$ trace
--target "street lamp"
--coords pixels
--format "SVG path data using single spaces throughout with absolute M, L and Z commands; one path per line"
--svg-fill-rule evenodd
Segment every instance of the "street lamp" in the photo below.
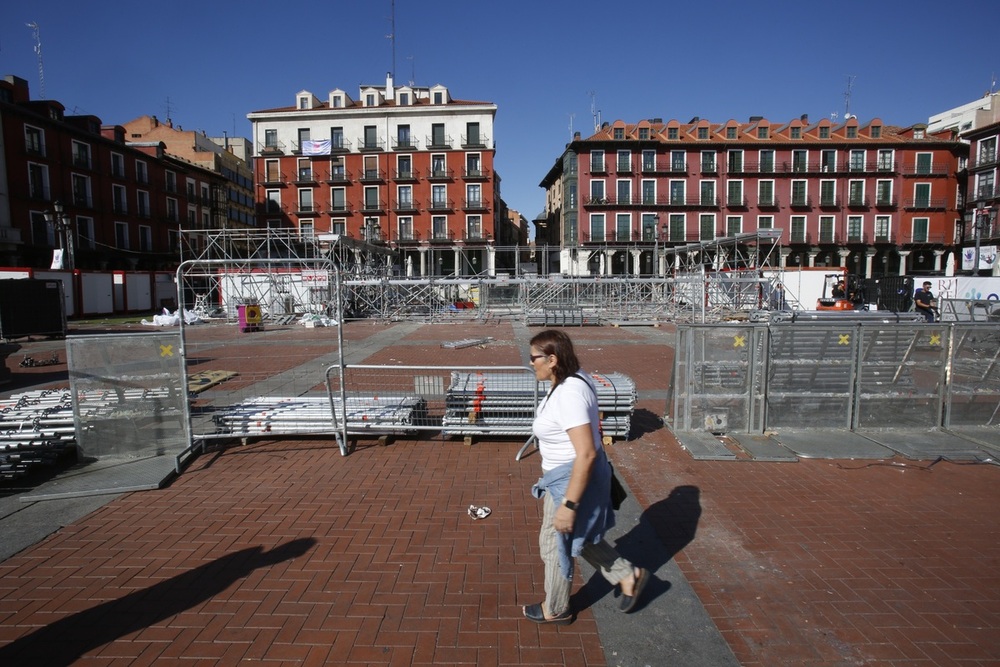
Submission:
M 59 247 L 63 252 L 63 256 L 60 264 L 60 268 L 64 267 L 71 271 L 75 270 L 75 264 L 73 238 L 71 221 L 70 217 L 65 214 L 61 201 L 57 200 L 53 202 L 53 211 L 46 211 L 42 214 L 47 223 L 52 225 L 58 234 L 59 242 Z

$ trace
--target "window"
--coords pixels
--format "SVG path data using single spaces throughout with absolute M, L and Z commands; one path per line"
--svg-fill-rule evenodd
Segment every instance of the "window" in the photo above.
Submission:
M 918 153 L 916 156 L 916 166 L 915 173 L 921 175 L 927 175 L 932 173 L 932 167 L 933 153 Z
M 802 243 L 806 242 L 806 216 L 791 216 L 790 221 L 790 238 L 792 243 Z
M 819 128 L 819 139 L 830 139 L 830 129 L 827 125 Z
M 669 215 L 669 228 L 668 232 L 670 241 L 686 241 L 686 224 L 685 215 L 681 213 L 675 213 Z
M 791 127 L 790 130 L 790 139 L 801 139 L 801 128 L 797 127 Z
M 668 140 L 677 140 L 679 137 L 679 128 L 673 127 L 667 129 L 667 136 Z
M 344 137 L 344 132 L 342 127 L 331 127 L 331 149 L 337 150 L 341 150 L 345 148 Z
M 309 128 L 298 128 L 297 132 L 298 140 L 297 150 L 301 151 L 304 143 L 311 140 L 311 133 Z
M 836 196 L 836 181 L 832 180 L 820 180 L 820 205 L 824 207 L 831 207 L 837 205 Z
M 773 229 L 774 223 L 774 216 L 758 216 L 757 225 L 758 229 Z
M 432 238 L 435 240 L 446 240 L 448 237 L 447 222 L 447 216 L 432 216 Z
M 742 216 L 727 216 L 726 223 L 726 235 L 729 237 L 733 237 L 742 233 Z
M 604 151 L 600 150 L 595 150 L 591 152 L 590 157 L 591 172 L 605 172 L 604 159 Z
M 397 148 L 412 148 L 410 129 L 410 125 L 399 125 L 397 128 Z
M 627 180 L 618 180 L 616 183 L 617 205 L 629 205 L 632 203 L 631 198 L 631 181 Z
M 120 249 L 129 249 L 128 226 L 126 222 L 115 222 L 115 237 L 116 247 Z
M 53 225 L 48 224 L 42 212 L 37 212 L 33 211 L 31 214 L 31 231 L 33 244 L 40 245 L 55 246 L 55 230 Z
M 673 180 L 669 182 L 669 204 L 676 206 L 685 204 L 686 193 L 685 192 L 686 182 L 681 180 Z
M 448 176 L 446 165 L 446 156 L 443 154 L 433 154 L 431 157 L 431 176 L 435 178 L 443 178 Z
M 837 168 L 837 150 L 826 149 L 826 150 L 821 151 L 821 171 L 824 173 L 834 173 Z
M 410 185 L 401 185 L 397 187 L 397 199 L 396 206 L 397 210 L 412 210 L 414 207 L 413 203 L 412 186 Z
M 265 160 L 264 166 L 265 168 L 264 179 L 265 183 L 279 183 L 281 180 L 279 166 L 280 164 L 278 160 L 274 159 Z
M 865 171 L 865 150 L 850 150 L 849 159 L 849 170 L 853 172 Z
M 914 218 L 912 222 L 912 243 L 928 243 L 929 227 L 929 218 L 923 217 Z
M 412 217 L 407 216 L 405 217 L 399 217 L 397 221 L 397 232 L 399 240 L 404 241 L 410 241 L 415 240 Z
M 118 185 L 112 185 L 112 191 L 113 199 L 112 201 L 114 213 L 123 214 L 127 213 L 126 190 L 124 186 Z
M 314 238 L 315 232 L 315 225 L 313 220 L 301 220 L 298 222 L 299 236 L 303 239 L 310 239 Z
M 269 214 L 280 213 L 282 210 L 280 192 L 280 190 L 268 190 L 266 193 L 266 212 Z
M 169 170 L 165 172 L 165 186 L 167 192 L 176 193 L 177 191 L 177 176 L 175 172 Z
M 792 172 L 801 173 L 808 171 L 808 150 L 792 150 Z
M 890 149 L 881 149 L 878 151 L 877 164 L 877 169 L 880 171 L 892 171 L 894 166 L 893 156 L 893 151 Z
M 179 222 L 179 210 L 177 198 L 168 197 L 166 200 L 167 208 L 167 219 L 172 222 Z
M 408 179 L 413 177 L 412 156 L 406 155 L 397 156 L 397 178 L 404 179 Z
M 363 162 L 363 178 L 367 180 L 378 180 L 380 176 L 378 159 L 378 155 L 365 155 Z
M 774 171 L 775 157 L 775 151 L 771 149 L 759 151 L 759 173 L 771 173 Z
M 73 203 L 77 206 L 88 207 L 92 206 L 90 177 L 78 174 L 72 174 L 71 181 L 72 181 Z
M 791 184 L 791 205 L 801 207 L 809 205 L 808 198 L 808 194 L 807 181 L 803 180 L 793 180 Z
M 448 208 L 446 186 L 442 185 L 432 185 L 432 201 L 431 203 L 432 209 L 439 209 L 437 210 Z
M 311 213 L 314 211 L 313 202 L 313 190 L 310 188 L 303 188 L 298 190 L 298 212 Z
M 757 139 L 768 139 L 769 133 L 769 127 L 757 127 Z
M 95 249 L 94 234 L 94 219 L 87 217 L 78 217 L 76 223 L 77 247 L 87 249 Z
M 152 252 L 152 238 L 151 227 L 144 225 L 139 225 L 138 229 L 139 251 L 142 252 Z
M 848 206 L 865 206 L 864 187 L 865 183 L 861 180 L 850 180 L 848 186 Z
M 975 199 L 991 199 L 994 195 L 994 171 L 989 171 L 977 174 L 977 180 L 975 194 Z
M 592 180 L 590 183 L 590 195 L 591 203 L 600 204 L 606 203 L 605 192 L 605 183 L 601 180 Z
M 277 130 L 275 129 L 265 129 L 264 133 L 265 137 L 264 146 L 265 149 L 278 149 Z
M 727 157 L 727 168 L 730 173 L 741 173 L 743 170 L 743 150 L 733 150 L 728 152 Z
M 148 171 L 146 162 L 142 161 L 136 161 L 136 179 L 139 184 L 146 184 L 149 182 L 148 177 Z
M 480 136 L 480 123 L 476 122 L 468 122 L 466 125 L 467 141 L 467 145 L 474 146 L 483 145 Z
M 870 127 L 870 134 L 872 138 L 881 138 L 881 126 L 875 125 Z
M 312 181 L 312 166 L 310 158 L 299 158 L 297 166 L 297 181 L 304 182 Z
M 851 139 L 857 138 L 857 132 L 858 130 L 857 126 L 851 126 L 846 128 L 846 138 Z
M 848 216 L 847 221 L 847 237 L 848 242 L 862 242 L 863 238 L 863 216 Z
M 682 150 L 671 151 L 671 171 L 676 172 L 687 172 L 686 161 L 686 152 Z
M 625 140 L 624 128 L 617 127 L 613 129 L 613 140 Z
M 48 166 L 35 163 L 28 163 L 29 195 L 31 199 L 46 201 L 50 200 L 50 190 Z
M 111 153 L 111 166 L 112 176 L 116 178 L 125 178 L 125 167 L 123 155 L 118 153 Z
M 715 240 L 715 214 L 701 214 L 699 217 L 699 238 L 703 241 Z
M 640 127 L 638 133 L 639 139 L 644 141 L 649 140 L 650 136 L 650 128 L 646 127 Z
M 832 243 L 835 241 L 834 232 L 834 228 L 835 220 L 834 216 L 821 216 L 819 220 L 819 241 L 822 243 Z
M 445 125 L 442 123 L 433 123 L 431 127 L 431 144 L 435 147 L 440 147 L 447 146 L 447 143 L 445 133 Z
M 701 154 L 701 171 L 707 173 L 712 173 L 716 172 L 716 151 L 703 151 Z
M 332 157 L 330 164 L 330 181 L 343 181 L 347 180 L 344 159 L 343 157 Z
M 996 151 L 997 141 L 996 137 L 980 140 L 978 147 L 978 153 L 977 164 L 989 164 L 995 162 L 997 154 Z
M 715 192 L 715 181 L 700 181 L 700 205 L 705 206 L 716 206 L 717 204 Z
M 618 213 L 616 217 L 615 240 L 620 242 L 631 240 L 631 215 L 628 213 Z
M 658 218 L 657 214 L 653 213 L 643 213 L 641 217 L 641 232 L 643 241 L 653 241 L 656 239 L 658 232 L 657 228 Z
M 929 208 L 931 201 L 931 184 L 927 183 L 919 183 L 914 185 L 914 207 L 919 208 Z
M 656 154 L 655 150 L 643 150 L 641 158 L 642 160 L 642 172 L 652 172 L 656 170 Z
M 726 127 L 726 139 L 732 140 L 737 138 L 737 128 L 733 127 Z
M 379 199 L 379 190 L 377 186 L 366 186 L 364 189 L 364 209 L 367 211 L 377 211 L 382 207 Z
M 697 138 L 700 140 L 708 139 L 709 137 L 708 128 L 704 127 L 699 127 L 697 130 Z
M 605 240 L 605 214 L 591 214 L 590 219 L 590 237 L 591 241 L 598 242 Z
M 467 217 L 466 226 L 467 238 L 473 240 L 480 240 L 484 238 L 482 224 L 482 217 L 479 215 L 471 215 Z
M 617 151 L 617 172 L 632 172 L 631 161 L 631 151 Z
M 433 103 L 437 105 L 443 104 L 444 100 L 443 93 L 439 91 L 435 91 L 433 94 Z
M 73 166 L 87 169 L 91 168 L 91 147 L 87 144 L 73 140 L 72 143 L 72 158 Z
M 775 206 L 774 180 L 763 180 L 758 182 L 758 206 Z
M 346 189 L 342 187 L 333 187 L 330 192 L 330 210 L 334 212 L 343 212 L 347 211 Z
M 654 205 L 656 202 L 656 181 L 651 179 L 644 179 L 641 183 L 641 196 L 643 205 Z
M 890 242 L 890 216 L 875 216 L 875 242 Z
M 25 125 L 25 149 L 27 153 L 38 156 L 42 156 L 46 155 L 44 137 L 44 131 L 41 129 Z
M 876 206 L 889 206 L 892 202 L 892 180 L 879 180 L 876 184 Z
M 375 149 L 379 148 L 377 132 L 377 126 L 363 126 L 363 149 Z
M 479 184 L 468 184 L 466 192 L 467 200 L 467 206 L 471 208 L 480 208 L 483 206 L 482 195 L 482 186 Z
M 731 207 L 740 207 L 745 206 L 743 194 L 743 181 L 729 181 L 727 184 L 727 205 Z
M 477 153 L 471 153 L 466 155 L 466 175 L 470 177 L 479 177 L 483 176 L 481 165 L 481 155 Z

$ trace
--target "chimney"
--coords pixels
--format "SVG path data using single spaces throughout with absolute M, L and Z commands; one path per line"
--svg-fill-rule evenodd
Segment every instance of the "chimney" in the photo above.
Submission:
M 805 124 L 808 124 L 808 114 L 802 114 L 800 118 L 801 122 Z
M 581 138 L 581 132 L 579 131 L 575 131 L 573 137 L 574 140 L 580 140 Z
M 151 118 L 153 128 L 158 127 L 159 123 L 158 118 L 154 115 Z

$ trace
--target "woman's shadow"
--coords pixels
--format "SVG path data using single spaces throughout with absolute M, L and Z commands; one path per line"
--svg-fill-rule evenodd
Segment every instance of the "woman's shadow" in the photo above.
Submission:
M 684 485 L 674 488 L 666 498 L 653 504 L 642 513 L 636 526 L 616 540 L 616 549 L 622 556 L 653 573 L 658 571 L 695 538 L 701 512 L 699 487 Z M 578 611 L 588 607 L 615 589 L 596 571 L 573 596 L 572 607 Z M 655 575 L 649 580 L 636 609 L 646 606 L 653 599 L 669 591 L 671 585 L 669 581 L 656 579 Z
M 0 648 L 0 665 L 33 664 L 50 666 L 71 664 L 90 651 L 119 638 L 153 625 L 210 599 L 258 568 L 268 567 L 303 555 L 316 544 L 314 538 L 301 538 L 285 543 L 265 552 L 262 547 L 247 548 L 224 556 L 154 585 L 63 618 L 23 636 Z

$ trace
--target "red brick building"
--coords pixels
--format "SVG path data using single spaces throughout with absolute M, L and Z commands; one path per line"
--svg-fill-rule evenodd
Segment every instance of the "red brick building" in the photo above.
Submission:
M 497 253 L 498 246 L 514 246 L 518 237 L 500 195 L 500 180 L 494 169 L 494 103 L 456 100 L 445 86 L 395 86 L 390 75 L 384 85 L 361 85 L 357 99 L 337 88 L 322 101 L 306 90 L 296 94 L 295 105 L 249 113 L 253 136 L 258 225 L 297 229 L 302 238 L 349 238 L 390 247 L 400 271 L 417 276 L 491 272 L 513 262 L 513 253 Z
M 31 100 L 26 80 L 7 75 L 0 83 L 0 118 L 3 130 L 4 181 L 7 206 L 0 206 L 0 265 L 48 268 L 55 248 L 73 248 L 73 265 L 78 269 L 108 270 L 113 269 L 146 270 L 175 268 L 180 258 L 180 228 L 207 229 L 215 224 L 219 193 L 223 191 L 221 176 L 166 154 L 162 142 L 129 143 L 121 126 L 103 125 L 97 116 L 66 116 L 64 105 L 55 100 Z M 59 223 L 54 213 L 58 202 L 64 214 L 60 225 L 46 219 L 46 214 Z
M 964 206 L 959 173 L 964 169 L 968 146 L 958 141 L 953 130 L 929 136 L 924 125 L 902 128 L 884 125 L 879 119 L 811 122 L 805 117 L 779 124 L 757 116 L 746 122 L 713 123 L 704 119 L 607 123 L 590 138 L 576 137 L 540 185 L 547 190 L 546 213 L 537 221 L 540 243 L 559 249 L 560 270 L 567 273 L 644 274 L 663 271 L 666 267 L 653 261 L 653 254 L 678 245 L 710 242 L 763 229 L 780 229 L 781 263 L 786 266 L 843 266 L 860 275 L 931 273 L 943 270 L 944 255 L 954 249 Z

